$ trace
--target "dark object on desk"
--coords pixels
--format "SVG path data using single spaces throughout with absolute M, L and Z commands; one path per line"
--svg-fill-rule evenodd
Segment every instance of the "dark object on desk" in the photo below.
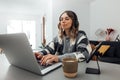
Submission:
M 98 55 L 97 57 L 97 66 L 98 68 L 97 69 L 93 68 L 91 68 L 87 67 L 86 69 L 86 73 L 91 74 L 100 74 L 101 72 L 100 71 L 100 67 L 98 61 Z
M 86 62 L 89 63 L 93 56 L 96 55 L 97 56 L 96 61 L 97 61 L 97 65 L 98 69 L 90 68 L 87 67 L 86 69 L 86 73 L 91 74 L 100 74 L 100 72 L 101 74 L 99 65 L 98 61 L 98 57 L 99 53 L 98 50 L 100 47 L 102 43 L 101 41 L 92 52 L 89 58 L 88 58 Z

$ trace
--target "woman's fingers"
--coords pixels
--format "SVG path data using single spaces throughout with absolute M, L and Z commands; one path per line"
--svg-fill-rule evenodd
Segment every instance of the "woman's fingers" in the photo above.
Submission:
M 41 65 L 46 65 L 46 61 L 51 57 L 47 55 L 45 56 L 43 56 L 41 60 Z
M 41 65 L 46 65 L 46 61 L 48 63 L 47 59 L 48 61 L 50 59 L 54 56 L 50 54 L 47 55 L 43 56 L 41 60 Z
M 45 65 L 52 64 L 54 62 L 58 62 L 58 56 L 54 55 L 47 55 L 43 57 L 42 56 L 41 65 Z
M 54 58 L 49 58 L 51 59 L 48 59 L 46 63 L 48 64 L 52 64 L 54 60 Z

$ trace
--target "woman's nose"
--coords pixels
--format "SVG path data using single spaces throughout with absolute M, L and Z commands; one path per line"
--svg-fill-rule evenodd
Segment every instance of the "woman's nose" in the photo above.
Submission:
M 65 19 L 64 20 L 63 18 L 62 23 L 65 23 Z

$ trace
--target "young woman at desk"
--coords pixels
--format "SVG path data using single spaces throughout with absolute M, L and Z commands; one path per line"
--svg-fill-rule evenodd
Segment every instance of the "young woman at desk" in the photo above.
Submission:
M 77 58 L 79 61 L 84 60 L 89 57 L 89 55 L 91 51 L 91 47 L 89 43 L 89 41 L 87 37 L 85 32 L 80 30 L 79 32 L 79 24 L 77 16 L 73 11 L 65 11 L 60 15 L 59 20 L 58 28 L 59 30 L 59 35 L 54 38 L 53 41 L 52 41 L 46 46 L 44 50 L 39 52 L 35 52 L 35 54 L 36 58 L 41 60 L 41 65 L 46 65 L 46 63 L 49 64 L 49 63 L 62 61 L 63 58 L 68 57 Z

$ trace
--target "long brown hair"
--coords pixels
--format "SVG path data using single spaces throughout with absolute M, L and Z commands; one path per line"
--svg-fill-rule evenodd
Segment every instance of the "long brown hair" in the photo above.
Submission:
M 65 12 L 72 20 L 72 25 L 70 29 L 70 32 L 69 37 L 73 39 L 75 39 L 77 35 L 79 28 L 79 24 L 77 16 L 73 11 L 65 11 L 60 15 L 59 20 L 58 28 L 59 30 L 60 38 L 64 38 L 62 37 L 65 36 L 65 31 L 59 26 L 61 26 L 60 21 L 61 21 L 61 17 Z

